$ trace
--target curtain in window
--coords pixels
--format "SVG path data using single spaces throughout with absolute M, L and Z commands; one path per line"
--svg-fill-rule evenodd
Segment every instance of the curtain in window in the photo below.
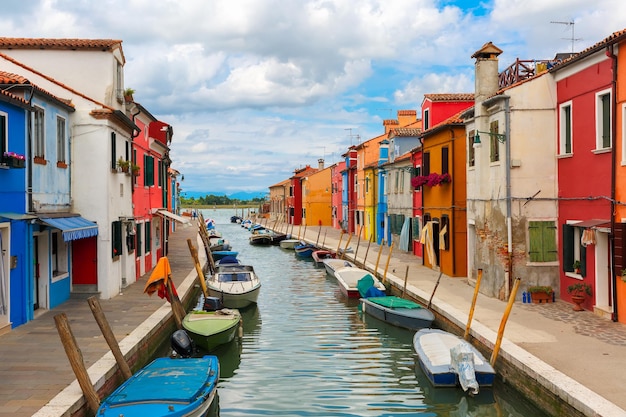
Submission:
M 400 239 L 399 248 L 402 250 L 409 251 L 410 225 L 410 218 L 405 218 L 402 227 L 401 226 Z

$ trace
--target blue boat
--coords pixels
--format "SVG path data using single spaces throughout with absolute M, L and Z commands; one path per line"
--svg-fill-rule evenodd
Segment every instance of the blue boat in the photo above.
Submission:
M 225 257 L 229 256 L 233 258 L 237 258 L 238 252 L 230 250 L 221 250 L 219 251 L 211 251 L 212 256 L 214 260 L 214 261 L 218 261 L 224 258 Z
M 219 365 L 218 358 L 212 355 L 208 355 L 201 358 L 158 358 L 143 368 L 126 381 L 101 403 L 96 415 L 100 417 L 135 417 L 158 416 L 176 417 L 187 416 L 205 416 L 214 401 L 219 377 Z
M 312 257 L 312 253 L 317 249 L 314 245 L 307 243 L 303 243 L 295 246 L 294 249 L 297 256 L 304 258 L 310 258 Z

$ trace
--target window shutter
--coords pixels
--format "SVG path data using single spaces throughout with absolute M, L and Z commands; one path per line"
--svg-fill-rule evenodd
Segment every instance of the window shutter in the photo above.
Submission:
M 145 225 L 145 253 L 149 253 L 151 250 L 151 222 L 146 220 Z
M 424 152 L 422 156 L 422 161 L 423 173 L 422 175 L 426 176 L 430 174 L 430 153 L 428 152 Z
M 556 224 L 553 222 L 543 222 L 543 227 L 542 234 L 543 238 L 542 240 L 544 252 L 543 259 L 544 262 L 553 262 L 558 260 L 558 251 L 556 239 Z
M 587 248 L 581 245 L 580 250 L 580 261 L 581 265 L 580 270 L 580 275 L 584 277 L 586 276 L 586 256 Z
M 441 152 L 442 162 L 441 160 L 442 165 L 441 174 L 444 174 L 449 173 L 449 148 L 447 147 L 442 147 Z
M 573 227 L 564 223 L 562 233 L 563 237 L 562 241 L 563 245 L 563 259 L 562 270 L 565 272 L 573 272 L 574 254 L 574 250 L 573 246 L 574 242 L 574 231 Z
M 530 262 L 540 262 L 543 260 L 542 257 L 543 250 L 542 245 L 542 235 L 541 237 L 542 230 L 539 222 L 529 221 L 529 258 Z
M 116 134 L 113 132 L 111 132 L 111 167 L 112 171 L 117 169 L 117 165 L 116 144 Z
M 614 229 L 614 263 L 615 273 L 619 275 L 623 269 L 626 269 L 626 223 L 616 223 Z
M 137 251 L 136 255 L 138 256 L 142 255 L 142 248 L 143 250 L 142 243 L 142 228 L 138 225 L 136 229 L 136 240 L 137 238 L 136 245 L 136 251 Z

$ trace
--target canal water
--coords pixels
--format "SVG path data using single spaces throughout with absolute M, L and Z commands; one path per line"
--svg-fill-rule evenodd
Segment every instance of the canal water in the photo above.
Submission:
M 298 258 L 293 251 L 274 246 L 249 245 L 250 232 L 238 224 L 230 223 L 230 218 L 236 211 L 229 209 L 202 210 L 205 219 L 215 219 L 217 229 L 239 254 L 242 263 L 253 265 L 262 282 L 258 305 L 243 310 L 243 339 L 218 348 L 215 352 L 220 361 L 221 374 L 218 390 L 219 408 L 214 413 L 222 417 L 251 416 L 338 417 L 388 416 L 477 417 L 547 417 L 528 402 L 499 382 L 491 389 L 482 389 L 478 396 L 471 397 L 458 389 L 434 389 L 422 373 L 412 348 L 413 332 L 385 324 L 360 312 L 357 300 L 349 300 L 341 295 L 337 283 L 311 261 Z

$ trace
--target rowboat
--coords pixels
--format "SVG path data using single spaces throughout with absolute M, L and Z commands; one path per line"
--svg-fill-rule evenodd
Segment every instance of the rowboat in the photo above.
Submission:
M 357 267 L 354 263 L 346 260 L 333 258 L 332 258 L 322 260 L 322 262 L 328 275 L 335 278 L 335 270 L 342 268 L 349 267 Z
M 96 414 L 102 417 L 132 417 L 161 416 L 174 417 L 191 416 L 195 417 L 206 415 L 214 401 L 217 390 L 217 383 L 219 379 L 219 362 L 216 356 L 208 355 L 201 358 L 173 358 L 165 357 L 156 359 L 133 375 L 102 402 Z
M 279 244 L 281 248 L 286 249 L 290 249 L 294 250 L 296 246 L 302 243 L 302 241 L 298 239 L 285 239 L 279 242 Z
M 361 295 L 357 286 L 360 280 L 366 277 L 371 277 L 371 285 L 381 291 L 386 291 L 385 286 L 377 278 L 373 277 L 369 271 L 356 267 L 345 267 L 334 270 L 334 275 L 338 282 L 341 291 L 347 298 L 360 298 Z
M 411 330 L 416 330 L 431 326 L 435 318 L 434 314 L 428 309 L 413 301 L 394 296 L 381 296 L 379 297 L 369 297 L 360 299 L 363 312 L 393 325 Z M 362 298 L 365 295 L 361 293 Z
M 336 253 L 332 251 L 320 249 L 321 250 L 314 250 L 311 256 L 314 261 L 315 261 L 317 265 L 320 265 L 324 259 L 332 259 L 336 258 Z
M 294 247 L 295 253 L 298 256 L 302 258 L 311 258 L 313 251 L 317 249 L 316 248 L 313 244 L 305 243 L 304 242 Z
M 224 306 L 228 308 L 235 308 L 240 309 L 256 303 L 261 287 L 261 283 L 252 266 L 248 265 L 231 264 L 221 265 L 210 278 L 206 280 L 207 288 L 210 296 L 217 297 L 221 299 Z
M 228 343 L 234 339 L 241 324 L 241 315 L 239 311 L 235 309 L 224 309 L 220 299 L 216 297 L 206 297 L 200 296 L 199 307 L 186 314 L 183 320 L 182 325 L 194 342 L 196 346 L 208 351 L 214 350 L 217 346 Z
M 480 386 L 492 387 L 495 377 L 495 370 L 476 348 L 461 338 L 451 333 L 438 329 L 419 329 L 414 336 L 413 345 L 421 367 L 434 387 L 450 387 L 461 386 L 465 392 L 469 389 L 471 393 L 478 393 Z
M 253 232 L 250 236 L 249 239 L 250 244 L 257 245 L 270 245 L 272 242 L 272 235 L 269 231 L 265 229 L 261 229 Z

